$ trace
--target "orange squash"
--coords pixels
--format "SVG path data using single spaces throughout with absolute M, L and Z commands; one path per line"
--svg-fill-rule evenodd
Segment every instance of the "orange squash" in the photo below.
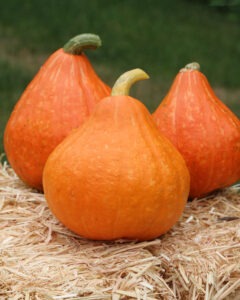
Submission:
M 56 217 L 71 230 L 83 237 L 98 240 L 112 240 L 120 238 L 135 239 L 141 240 L 154 238 L 168 231 L 177 221 L 181 215 L 188 197 L 189 189 L 189 174 L 184 160 L 176 149 L 158 130 L 152 119 L 151 115 L 142 103 L 128 95 L 129 88 L 135 81 L 148 78 L 147 74 L 138 68 L 123 74 L 115 84 L 112 90 L 112 95 L 103 99 L 97 104 L 93 113 L 83 126 L 72 133 L 51 153 L 44 168 L 43 181 L 45 196 L 51 210 Z
M 200 66 L 196 63 L 191 63 L 181 70 L 177 75 L 168 93 L 154 113 L 153 117 L 160 131 L 173 143 L 185 159 L 190 172 L 191 181 L 190 198 L 203 196 L 217 189 L 223 188 L 228 186 L 240 179 L 240 120 L 218 99 L 204 74 L 200 72 Z
M 73 38 L 62 48 L 53 53 L 44 64 L 25 90 L 16 105 L 11 115 L 6 127 L 4 137 L 4 145 L 7 157 L 13 169 L 22 180 L 30 186 L 42 191 L 42 174 L 45 163 L 49 155 L 56 146 L 75 128 L 80 127 L 91 113 L 96 103 L 104 97 L 110 94 L 110 89 L 106 84 L 102 82 L 93 69 L 87 57 L 83 52 L 87 48 L 98 48 L 101 44 L 101 40 L 97 35 L 91 34 L 83 34 Z

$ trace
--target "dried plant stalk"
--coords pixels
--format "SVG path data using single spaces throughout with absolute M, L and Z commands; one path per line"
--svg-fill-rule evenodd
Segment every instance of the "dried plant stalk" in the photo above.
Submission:
M 73 300 L 82 299 L 88 300 L 107 299 L 117 300 L 136 299 L 163 299 L 167 300 L 180 299 L 202 299 L 206 300 L 233 299 L 240 299 L 240 185 L 223 190 L 207 198 L 198 199 L 188 202 L 184 213 L 181 219 L 172 230 L 158 239 L 142 242 L 120 240 L 113 242 L 99 242 L 83 239 L 70 232 L 55 219 L 49 210 L 43 195 L 25 186 L 6 163 L 2 163 L 0 169 L 0 299 L 51 300 L 69 299 Z

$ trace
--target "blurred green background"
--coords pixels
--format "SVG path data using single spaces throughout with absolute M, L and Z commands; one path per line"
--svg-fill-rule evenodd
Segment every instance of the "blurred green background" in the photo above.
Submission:
M 179 69 L 190 62 L 196 61 L 200 63 L 202 71 L 208 78 L 217 95 L 240 117 L 240 4 L 238 0 L 149 0 L 50 0 L 27 0 L 23 1 L 9 0 L 0 2 L 0 140 L 0 153 L 3 153 L 2 138 L 5 126 L 12 109 L 27 85 L 50 54 L 62 47 L 69 38 L 81 33 L 90 32 L 98 34 L 102 40 L 102 47 L 96 51 L 88 51 L 87 54 L 100 77 L 111 86 L 119 75 L 125 71 L 138 67 L 142 68 L 150 75 L 151 79 L 137 84 L 133 87 L 131 94 L 144 102 L 151 112 L 155 110 L 168 90 Z

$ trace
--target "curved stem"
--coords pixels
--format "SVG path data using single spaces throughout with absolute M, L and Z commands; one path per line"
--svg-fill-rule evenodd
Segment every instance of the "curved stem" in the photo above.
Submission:
M 136 82 L 140 80 L 144 80 L 149 78 L 148 74 L 146 73 L 142 70 L 138 68 L 136 69 L 131 70 L 127 72 L 126 72 L 119 77 L 115 83 L 112 89 L 111 95 L 113 96 L 122 95 L 129 95 L 129 91 L 132 85 Z
M 180 70 L 180 72 L 184 72 L 190 70 L 196 70 L 200 71 L 200 67 L 199 63 L 195 62 L 194 62 L 187 64 L 184 68 Z
M 86 34 L 81 34 L 74 37 L 69 40 L 63 47 L 64 52 L 75 55 L 80 55 L 84 49 L 95 49 L 101 46 L 101 40 L 99 36 L 94 34 L 88 33 L 84 33 Z

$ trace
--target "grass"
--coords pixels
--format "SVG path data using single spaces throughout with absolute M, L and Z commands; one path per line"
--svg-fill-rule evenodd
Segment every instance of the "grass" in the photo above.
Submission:
M 143 1 L 133 0 L 103 0 L 99 1 L 79 0 L 63 1 L 51 0 L 25 0 L 19 6 L 19 1 L 13 0 L 0 2 L 0 31 L 1 35 L 0 48 L 0 135 L 1 141 L 5 125 L 13 107 L 28 83 L 48 56 L 54 51 L 64 45 L 67 40 L 77 34 L 85 32 L 91 32 L 99 34 L 104 45 L 97 51 L 89 51 L 88 55 L 98 73 L 110 86 L 122 72 L 137 67 L 144 69 L 151 77 L 150 81 L 140 83 L 133 87 L 132 95 L 142 100 L 151 112 L 156 108 L 167 91 L 178 70 L 191 61 L 197 61 L 201 64 L 202 70 L 209 80 L 218 95 L 236 114 L 240 117 L 240 70 L 238 62 L 240 55 L 239 6 L 233 6 L 228 10 L 223 11 L 209 5 L 205 1 L 169 0 L 147 0 Z M 3 150 L 2 143 L 0 143 L 0 154 Z

